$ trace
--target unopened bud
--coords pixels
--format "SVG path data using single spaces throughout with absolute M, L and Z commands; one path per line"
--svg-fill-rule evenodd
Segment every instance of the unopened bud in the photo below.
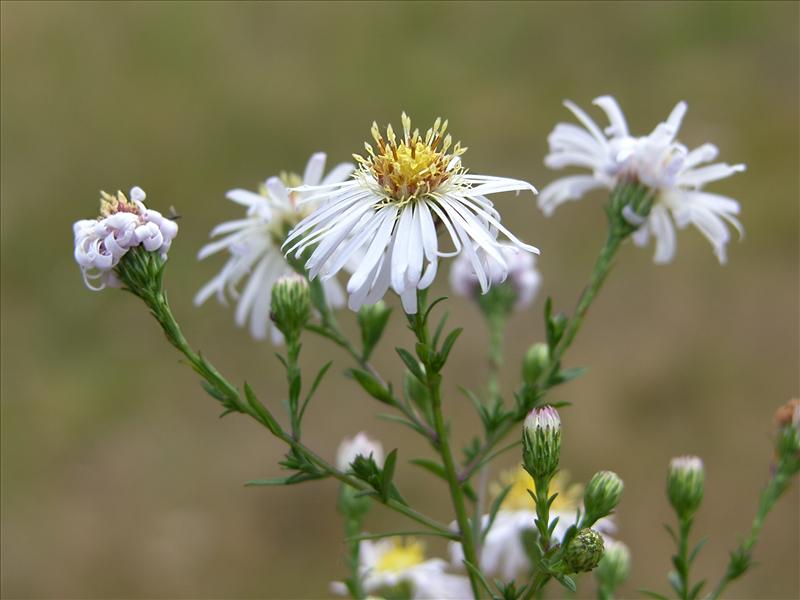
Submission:
M 288 341 L 297 340 L 308 321 L 310 317 L 310 295 L 306 279 L 299 275 L 293 274 L 279 278 L 272 289 L 271 304 L 271 312 L 272 320 Z
M 372 439 L 363 432 L 360 432 L 352 438 L 347 438 L 342 441 L 338 447 L 336 459 L 337 468 L 341 471 L 346 471 L 352 463 L 358 456 L 371 457 L 378 467 L 382 467 L 384 460 L 384 452 L 382 444 L 378 441 Z
M 602 588 L 612 591 L 624 583 L 630 575 L 630 554 L 629 550 L 625 544 L 619 541 L 611 541 L 605 549 L 604 555 L 600 561 L 595 574 Z
M 604 544 L 602 536 L 592 529 L 586 528 L 578 532 L 566 547 L 563 558 L 566 565 L 571 573 L 587 572 L 593 570 L 600 562 L 603 556 L 604 550 Z
M 587 485 L 584 494 L 584 503 L 586 514 L 586 519 L 589 524 L 593 524 L 598 520 L 609 515 L 620 501 L 624 486 L 623 482 L 616 473 L 609 471 L 600 471 L 594 475 Z
M 689 519 L 698 509 L 702 500 L 704 491 L 704 470 L 702 460 L 695 456 L 683 456 L 671 459 L 669 470 L 667 485 L 668 498 L 673 508 L 681 520 Z
M 526 353 L 523 360 L 523 380 L 527 383 L 531 385 L 535 384 L 541 375 L 547 367 L 549 363 L 549 350 L 547 345 L 543 343 L 537 343 L 530 347 Z
M 533 409 L 525 419 L 523 427 L 523 465 L 533 478 L 548 478 L 555 474 L 558 468 L 561 442 L 561 427 L 560 418 L 557 411 L 551 406 Z

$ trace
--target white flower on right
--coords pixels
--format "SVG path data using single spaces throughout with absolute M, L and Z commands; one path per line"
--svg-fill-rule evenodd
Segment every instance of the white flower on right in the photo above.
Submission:
M 541 276 L 536 267 L 536 260 L 533 254 L 521 250 L 512 244 L 502 243 L 498 248 L 507 265 L 507 271 L 504 271 L 496 261 L 490 259 L 482 249 L 477 251 L 478 258 L 483 265 L 487 276 L 492 286 L 508 283 L 512 285 L 516 293 L 515 310 L 522 310 L 531 305 L 540 286 Z M 462 253 L 454 260 L 450 273 L 450 285 L 456 293 L 467 298 L 476 298 L 481 292 L 479 279 L 472 262 L 467 255 Z
M 739 203 L 732 198 L 702 191 L 704 185 L 745 170 L 745 165 L 718 163 L 702 166 L 718 157 L 718 147 L 707 143 L 691 151 L 675 140 L 688 105 L 679 101 L 665 122 L 658 124 L 650 134 L 638 137 L 630 134 L 623 112 L 612 96 L 601 96 L 593 102 L 605 112 L 610 124 L 603 131 L 590 116 L 569 100 L 564 103 L 585 128 L 566 123 L 559 123 L 548 138 L 551 152 L 545 158 L 545 165 L 556 170 L 572 166 L 592 169 L 592 175 L 572 175 L 556 180 L 543 189 L 539 197 L 539 206 L 548 216 L 562 203 L 580 198 L 590 190 L 600 188 L 612 189 L 623 180 L 639 181 L 655 192 L 654 204 L 647 218 L 637 220 L 635 214 L 630 215 L 630 224 L 640 226 L 632 237 L 638 246 L 646 245 L 651 234 L 655 239 L 656 247 L 654 259 L 656 263 L 668 263 L 674 258 L 676 245 L 675 226 L 682 229 L 692 224 L 709 240 L 720 263 L 726 262 L 726 246 L 730 238 L 728 223 L 742 235 L 743 229 L 736 216 L 740 210 Z
M 365 590 L 368 594 L 377 593 L 386 588 L 391 588 L 404 583 L 411 584 L 411 600 L 429 599 L 434 600 L 464 600 L 472 597 L 469 580 L 465 576 L 446 573 L 448 565 L 446 561 L 436 558 L 426 560 L 422 543 L 411 538 L 403 541 L 394 538 L 375 541 L 364 540 L 359 543 L 359 573 Z M 348 592 L 344 582 L 332 582 L 331 591 L 337 595 L 346 596 Z
M 372 439 L 363 432 L 360 432 L 352 438 L 346 438 L 340 444 L 337 450 L 336 462 L 337 468 L 341 471 L 346 471 L 355 459 L 359 456 L 367 457 L 371 456 L 375 462 L 379 467 L 383 467 L 384 457 L 384 450 L 382 444 L 378 441 Z

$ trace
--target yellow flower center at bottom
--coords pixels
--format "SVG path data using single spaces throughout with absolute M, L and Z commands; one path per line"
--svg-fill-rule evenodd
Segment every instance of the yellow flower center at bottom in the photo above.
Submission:
M 395 541 L 393 547 L 382 555 L 378 560 L 375 567 L 377 571 L 388 572 L 400 572 L 423 562 L 425 558 L 423 543 L 411 540 L 404 544 Z

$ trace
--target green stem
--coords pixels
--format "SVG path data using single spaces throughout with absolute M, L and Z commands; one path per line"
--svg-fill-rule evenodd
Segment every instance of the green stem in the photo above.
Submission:
M 490 341 L 488 357 L 489 367 L 488 389 L 490 402 L 497 404 L 502 403 L 502 392 L 500 384 L 500 373 L 503 363 L 504 336 L 508 313 L 504 310 L 497 310 L 492 313 L 486 313 L 490 336 Z M 473 533 L 476 549 L 476 555 L 480 556 L 482 541 L 482 518 L 485 508 L 488 483 L 490 475 L 490 464 L 487 460 L 480 468 L 479 473 L 477 491 L 477 498 L 475 504 L 473 520 Z
M 613 266 L 613 260 L 622 242 L 637 229 L 623 217 L 622 210 L 624 206 L 631 206 L 642 218 L 646 218 L 653 200 L 652 191 L 640 185 L 622 181 L 611 193 L 607 207 L 608 225 L 607 239 L 596 261 L 589 280 L 580 297 L 574 313 L 570 319 L 565 332 L 551 356 L 550 367 L 542 380 L 545 390 L 552 386 L 552 378 L 558 373 L 561 359 L 574 340 L 583 323 L 585 316 L 604 283 Z
M 431 360 L 424 362 L 426 382 L 432 406 L 434 429 L 438 439 L 438 450 L 441 457 L 460 534 L 460 538 L 465 560 L 474 565 L 479 565 L 472 530 L 466 508 L 463 492 L 450 445 L 449 433 L 444 420 L 441 392 L 441 375 L 435 368 Z M 424 291 L 418 294 L 418 313 L 411 318 L 419 345 L 427 349 L 423 356 L 431 357 L 435 355 L 435 349 L 430 347 L 426 318 L 427 310 Z M 473 594 L 476 599 L 481 597 L 480 581 L 469 568 L 468 573 Z
M 388 389 L 386 382 L 378 371 L 343 333 L 339 327 L 337 322 L 325 299 L 324 291 L 318 279 L 309 282 L 315 306 L 321 316 L 321 325 L 310 324 L 305 328 L 331 341 L 348 353 L 362 369 L 366 371 L 380 383 L 383 387 Z M 425 436 L 436 449 L 438 442 L 437 436 L 430 425 L 423 420 L 410 408 L 395 398 L 392 405 L 421 430 L 425 432 Z
M 780 457 L 773 476 L 762 492 L 759 501 L 759 505 L 748 536 L 730 555 L 729 563 L 725 573 L 718 583 L 714 590 L 708 597 L 712 600 L 717 600 L 729 584 L 746 573 L 752 565 L 751 553 L 759 538 L 765 519 L 778 500 L 788 488 L 792 479 L 800 469 L 800 457 L 792 451 L 782 454 L 779 448 Z
M 693 521 L 692 516 L 681 520 L 679 530 L 678 551 L 677 572 L 681 585 L 681 596 L 682 600 L 688 600 L 690 592 L 690 572 L 689 549 L 689 537 Z

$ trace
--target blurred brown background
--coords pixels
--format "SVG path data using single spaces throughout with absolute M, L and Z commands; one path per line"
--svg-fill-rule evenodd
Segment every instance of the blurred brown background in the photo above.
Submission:
M 422 126 L 439 114 L 449 117 L 453 134 L 470 148 L 465 160 L 472 171 L 526 178 L 540 187 L 557 176 L 542 165 L 547 135 L 557 121 L 570 118 L 560 101 L 569 97 L 584 106 L 603 92 L 617 95 L 635 132 L 646 133 L 682 98 L 691 106 L 680 139 L 691 146 L 710 140 L 720 145 L 722 160 L 748 163 L 748 172 L 713 187 L 740 200 L 748 236 L 730 247 L 730 265 L 721 268 L 699 232 L 681 232 L 675 264 L 654 267 L 651 251 L 627 247 L 567 362 L 592 367 L 586 376 L 556 393 L 576 406 L 564 410 L 565 466 L 581 481 L 602 467 L 617 470 L 627 483 L 619 514 L 620 535 L 634 550 L 634 572 L 623 597 L 644 586 L 665 591 L 671 544 L 661 524 L 672 519 L 662 492 L 666 464 L 673 455 L 697 452 L 707 464 L 707 496 L 695 530 L 712 536 L 697 564 L 696 575 L 717 580 L 730 548 L 747 529 L 769 469 L 773 410 L 798 392 L 798 3 L 542 4 L 2 3 L 2 594 L 8 598 L 315 598 L 327 596 L 327 581 L 343 576 L 342 527 L 334 506 L 337 486 L 329 482 L 284 489 L 243 488 L 247 479 L 276 475 L 281 446 L 244 417 L 217 418 L 219 411 L 134 297 L 117 292 L 88 293 L 72 260 L 71 222 L 96 214 L 98 191 L 143 186 L 153 208 L 175 206 L 184 215 L 167 274 L 174 309 L 188 336 L 237 383 L 246 379 L 276 408 L 284 394 L 284 379 L 271 349 L 233 326 L 232 310 L 211 303 L 196 310 L 191 296 L 222 264 L 195 261 L 212 225 L 241 214 L 223 195 L 231 187 L 250 187 L 282 169 L 302 169 L 310 152 L 324 149 L 335 162 L 360 149 L 373 119 L 396 122 L 404 109 Z M 565 207 L 547 221 L 529 197 L 498 197 L 499 208 L 518 234 L 540 247 L 545 289 L 562 309 L 570 311 L 604 237 L 601 195 Z M 342 437 L 365 429 L 410 458 L 429 452 L 400 428 L 376 419 L 377 406 L 334 372 L 307 417 L 306 437 L 329 457 Z M 798 490 L 796 485 L 767 521 L 753 573 L 729 590 L 734 598 L 798 598 Z M 447 369 L 447 410 L 463 440 L 478 426 L 456 384 L 480 390 L 485 372 L 486 335 L 474 307 L 455 299 L 451 323 L 469 325 Z M 444 486 L 406 463 L 397 475 L 407 495 L 441 520 L 451 514 Z M 507 352 L 506 391 L 516 385 L 520 356 L 541 335 L 541 298 L 531 311 L 515 318 Z M 376 363 L 387 373 L 400 370 L 390 347 L 410 342 L 397 313 Z M 303 359 L 309 372 L 333 355 L 340 371 L 350 363 L 325 341 L 308 340 Z M 368 520 L 370 531 L 398 528 L 404 520 L 377 507 Z M 340 317 L 353 332 L 351 314 Z

